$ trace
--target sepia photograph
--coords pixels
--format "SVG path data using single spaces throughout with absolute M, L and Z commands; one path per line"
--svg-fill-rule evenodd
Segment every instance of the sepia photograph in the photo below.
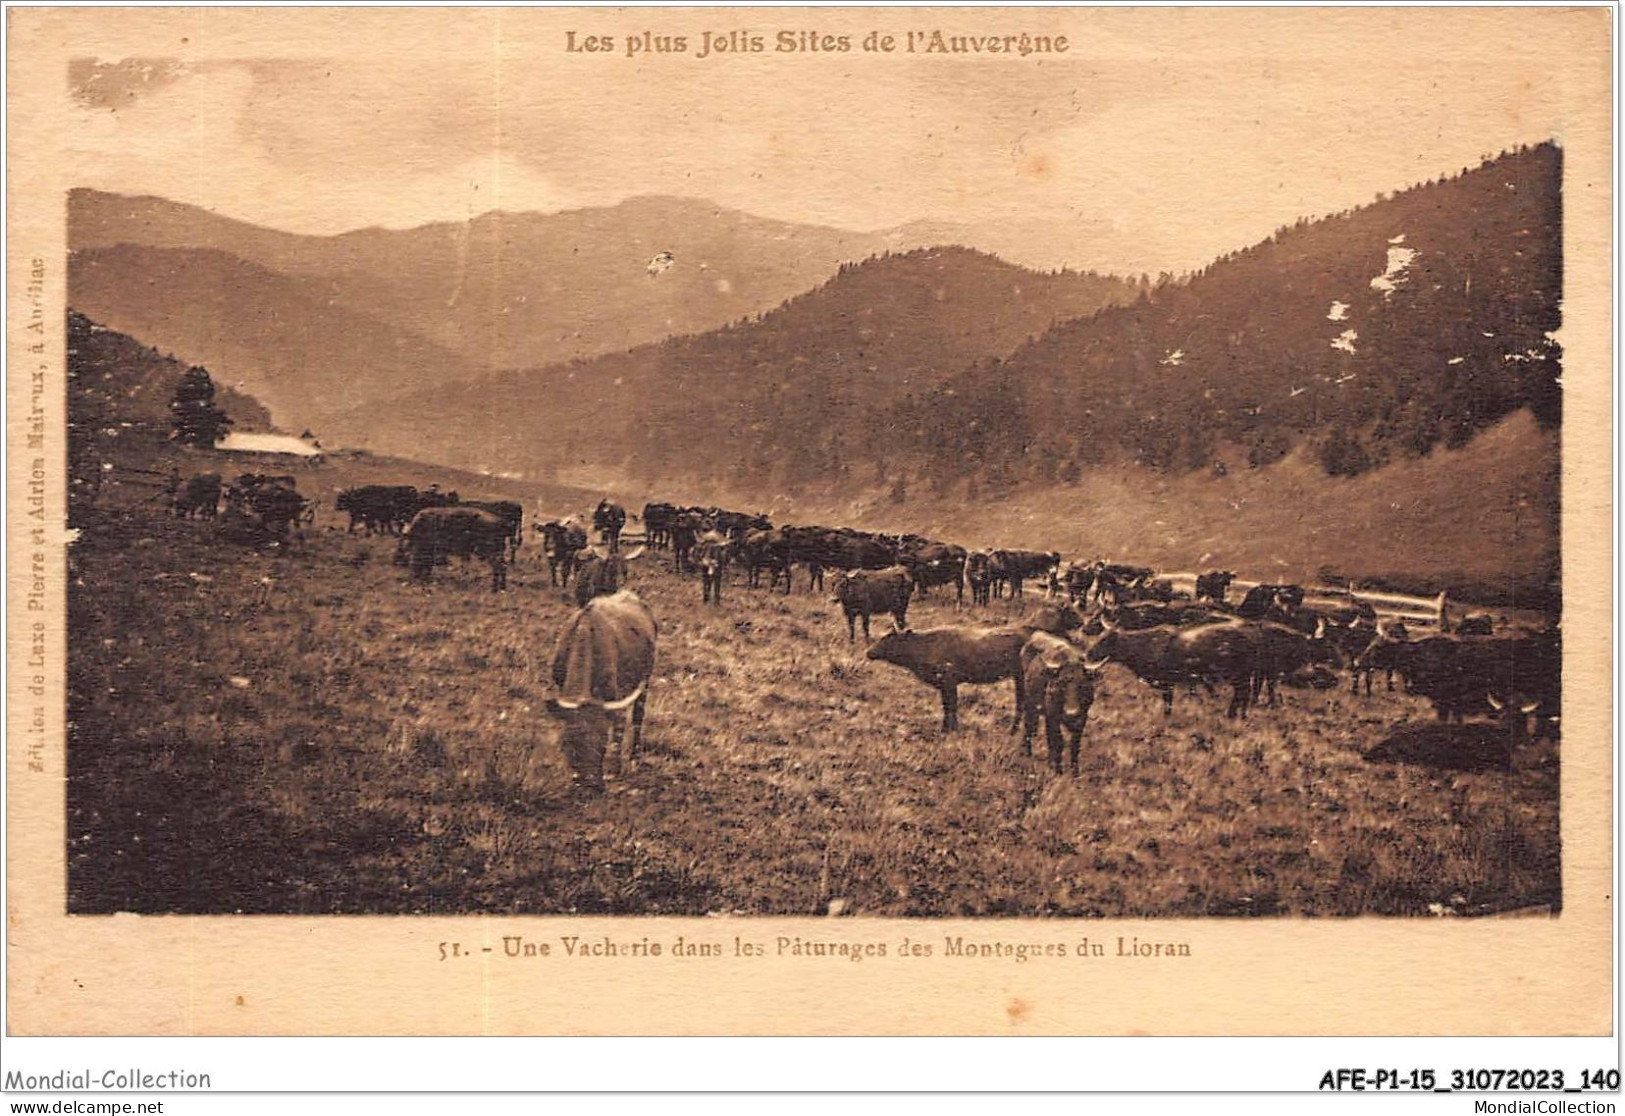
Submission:
M 843 978 L 890 965 L 1137 966 L 1175 984 L 1246 934 L 1397 926 L 1439 947 L 1469 922 L 1585 940 L 1558 986 L 1602 981 L 1564 1028 L 1607 1027 L 1610 937 L 1609 426 L 1610 18 L 1594 9 L 655 9 L 12 12 L 12 789 L 50 826 L 29 831 L 52 886 L 37 908 L 104 943 L 206 917 L 211 933 L 396 925 L 361 916 L 490 917 L 463 935 L 429 933 L 413 964 L 579 964 L 635 988 L 638 965 L 778 963 Z M 948 1010 L 857 1025 L 861 1030 L 962 1033 L 992 1026 Z M 150 1027 L 283 1031 L 226 1014 Z M 994 1030 L 1020 1026 L 1025 1000 L 999 995 Z M 19 78 L 19 33 L 51 53 Z M 1488 1032 L 1539 1032 L 1534 1015 Z

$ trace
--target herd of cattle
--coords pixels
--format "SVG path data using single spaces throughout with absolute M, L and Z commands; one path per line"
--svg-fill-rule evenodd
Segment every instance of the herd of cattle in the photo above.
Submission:
M 1099 672 L 1110 662 L 1127 669 L 1160 694 L 1165 714 L 1172 711 L 1176 687 L 1231 688 L 1227 717 L 1245 717 L 1263 696 L 1274 706 L 1278 683 L 1336 686 L 1339 668 L 1369 695 L 1375 671 L 1431 702 L 1441 722 L 1486 716 L 1506 723 L 1510 739 L 1523 739 L 1534 713 L 1537 734 L 1553 730 L 1560 706 L 1561 646 L 1558 631 L 1496 631 L 1488 616 L 1467 616 L 1449 630 L 1411 632 L 1354 597 L 1330 607 L 1311 607 L 1301 586 L 1257 585 L 1232 604 L 1230 571 L 1204 572 L 1189 595 L 1149 568 L 1103 562 L 1066 562 L 1057 551 L 967 548 L 914 535 L 774 524 L 764 515 L 652 502 L 643 509 L 644 543 L 628 551 L 620 547 L 627 512 L 607 498 L 590 515 L 537 522 L 552 585 L 573 588 L 577 609 L 561 633 L 552 670 L 558 693 L 548 708 L 565 721 L 564 750 L 582 787 L 601 790 L 607 738 L 621 736 L 623 762 L 638 749 L 658 627 L 646 604 L 625 586 L 629 565 L 650 550 L 669 551 L 675 573 L 699 577 L 702 602 L 720 604 L 726 572 L 737 567 L 751 588 L 768 572 L 769 586 L 790 594 L 795 566 L 805 569 L 809 591 L 824 588 L 826 571 L 837 571 L 831 590 L 854 642 L 859 620 L 867 642 L 873 615 L 891 615 L 895 627 L 868 647 L 867 658 L 904 668 L 940 694 L 944 732 L 958 728 L 958 686 L 1014 681 L 1016 702 L 1010 731 L 1021 729 L 1026 752 L 1042 722 L 1051 766 L 1060 773 L 1065 749 L 1074 775 Z M 349 529 L 399 536 L 395 560 L 421 581 L 454 556 L 490 563 L 493 590 L 503 590 L 522 541 L 523 510 L 514 502 L 460 502 L 456 494 L 403 486 L 368 486 L 339 492 L 334 507 L 350 516 Z M 951 625 L 916 632 L 907 626 L 912 597 L 951 586 L 962 603 L 967 585 L 977 605 L 1003 595 L 1020 598 L 1029 582 L 1043 585 L 1044 603 L 1022 623 L 995 627 Z M 238 480 L 235 499 L 252 507 L 265 482 L 246 487 Z M 176 514 L 193 514 L 192 490 L 196 477 L 176 497 Z

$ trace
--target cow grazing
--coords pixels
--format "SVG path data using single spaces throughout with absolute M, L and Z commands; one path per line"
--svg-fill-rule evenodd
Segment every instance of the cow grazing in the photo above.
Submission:
M 1197 601 L 1209 600 L 1221 605 L 1225 605 L 1229 587 L 1236 575 L 1233 571 L 1217 571 L 1211 570 L 1197 576 L 1194 596 Z
M 620 590 L 626 581 L 629 563 L 641 557 L 645 548 L 639 547 L 627 553 L 612 552 L 598 546 L 591 546 L 579 552 L 575 596 L 578 606 L 584 607 L 590 599 L 613 594 Z
M 1077 648 L 1063 638 L 1046 632 L 1035 632 L 1021 649 L 1020 658 L 1023 683 L 1023 752 L 1031 756 L 1033 738 L 1040 716 L 1044 720 L 1048 757 L 1055 774 L 1062 772 L 1063 728 L 1069 740 L 1071 775 L 1078 775 L 1080 741 L 1094 697 L 1096 676 L 1105 661 L 1092 662 Z
M 581 526 L 570 519 L 549 521 L 535 526 L 535 530 L 543 536 L 544 554 L 549 565 L 550 585 L 567 586 L 577 565 L 578 555 L 587 544 L 587 533 Z
M 607 498 L 600 501 L 593 513 L 593 526 L 600 534 L 600 542 L 612 552 L 619 550 L 619 538 L 626 521 L 626 514 L 624 508 Z
M 877 571 L 867 570 L 850 571 L 839 576 L 833 591 L 833 597 L 842 607 L 849 630 L 849 642 L 855 641 L 855 619 L 861 615 L 866 640 L 870 639 L 870 616 L 877 613 L 891 613 L 898 629 L 906 629 L 907 611 L 913 586 L 909 570 L 901 565 Z
M 196 475 L 186 480 L 172 496 L 173 513 L 179 518 L 190 518 L 195 514 L 204 519 L 212 520 L 217 516 L 222 489 L 222 476 L 217 473 L 206 473 Z
M 699 572 L 702 582 L 702 602 L 720 605 L 722 589 L 729 558 L 730 541 L 723 533 L 714 530 L 706 533 L 698 539 L 691 553 L 691 563 Z
M 1013 678 L 1016 692 L 1011 732 L 1020 727 L 1024 705 L 1024 683 L 1019 652 L 1037 630 L 1059 635 L 1081 626 L 1082 618 L 1070 606 L 1046 606 L 1020 625 L 997 628 L 947 627 L 918 631 L 900 629 L 884 635 L 868 649 L 867 658 L 902 667 L 941 693 L 944 733 L 958 728 L 957 687 L 961 684 L 989 684 Z
M 1464 616 L 1457 624 L 1454 629 L 1455 634 L 1461 636 L 1490 636 L 1494 634 L 1494 627 L 1492 618 L 1486 614 L 1481 613 Z
M 1056 552 L 1042 552 L 1027 550 L 995 549 L 990 556 L 990 568 L 996 596 L 1006 589 L 1012 598 L 1023 596 L 1023 582 L 1029 579 L 1045 577 L 1060 564 L 1061 556 Z
M 493 592 L 505 589 L 508 546 L 508 526 L 491 512 L 465 506 L 427 507 L 418 512 L 402 536 L 400 548 L 408 553 L 413 579 L 426 582 L 431 579 L 433 567 L 444 563 L 450 556 L 484 559 L 491 567 Z
M 546 703 L 549 713 L 563 722 L 562 750 L 578 786 L 589 791 L 602 792 L 606 745 L 611 735 L 619 735 L 622 769 L 640 746 L 648 689 L 653 672 L 658 625 L 648 607 L 634 593 L 624 590 L 590 600 L 566 621 L 558 639 L 551 676 L 559 692 Z

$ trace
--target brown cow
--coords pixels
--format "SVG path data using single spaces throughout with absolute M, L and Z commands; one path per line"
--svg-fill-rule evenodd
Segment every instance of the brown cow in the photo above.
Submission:
M 1021 625 L 998 628 L 945 627 L 920 631 L 897 630 L 882 637 L 867 651 L 867 658 L 900 666 L 940 692 L 943 709 L 943 731 L 957 730 L 957 688 L 959 684 L 989 684 L 1012 678 L 1015 684 L 1015 711 L 1011 726 L 1012 733 L 1020 727 L 1024 703 L 1024 684 L 1019 653 L 1036 630 L 1062 634 L 1083 625 L 1081 616 L 1070 606 L 1045 606 Z
M 414 580 L 429 581 L 435 564 L 443 564 L 449 556 L 482 558 L 490 564 L 492 576 L 492 592 L 506 589 L 506 567 L 509 538 L 509 526 L 490 512 L 459 506 L 427 507 L 416 514 L 401 540 L 400 549 L 408 554 Z
M 620 590 L 626 581 L 629 563 L 641 557 L 646 548 L 640 546 L 629 552 L 611 552 L 599 546 L 590 546 L 580 551 L 577 556 L 576 586 L 575 597 L 578 606 L 584 606 L 593 598 L 613 594 Z
M 1030 756 L 1032 752 L 1032 740 L 1040 715 L 1044 719 L 1048 757 L 1055 774 L 1062 772 L 1063 727 L 1070 739 L 1070 772 L 1078 776 L 1080 740 L 1095 694 L 1096 677 L 1106 661 L 1090 662 L 1083 652 L 1063 638 L 1046 632 L 1035 632 L 1023 647 L 1021 657 L 1024 694 L 1023 752 Z
M 605 749 L 610 735 L 619 736 L 622 769 L 635 754 L 640 743 L 648 689 L 653 669 L 658 625 L 648 607 L 632 591 L 623 591 L 592 599 L 566 621 L 557 643 L 552 674 L 559 693 L 547 701 L 548 712 L 564 722 L 561 746 L 579 788 L 602 792 Z

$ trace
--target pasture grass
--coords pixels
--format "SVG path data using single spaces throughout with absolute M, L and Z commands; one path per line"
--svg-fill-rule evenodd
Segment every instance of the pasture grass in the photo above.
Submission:
M 961 688 L 961 732 L 943 737 L 936 693 L 849 643 L 840 611 L 798 577 L 794 595 L 745 588 L 734 570 L 721 607 L 702 606 L 698 581 L 676 579 L 662 553 L 636 563 L 633 584 L 661 622 L 644 745 L 599 799 L 574 796 L 545 703 L 555 634 L 573 607 L 529 546 L 502 594 L 490 594 L 484 566 L 454 562 L 425 588 L 390 563 L 393 541 L 320 528 L 287 552 L 259 552 L 219 541 L 209 526 L 110 503 L 78 514 L 84 533 L 70 551 L 69 909 L 75 912 L 826 914 L 905 916 L 1313 916 L 1473 914 L 1560 903 L 1557 746 L 1549 740 L 1521 746 L 1510 771 L 1468 772 L 1364 761 L 1361 754 L 1398 722 L 1432 718 L 1424 703 L 1401 694 L 1282 689 L 1282 704 L 1238 723 L 1223 718 L 1227 697 L 1181 692 L 1166 718 L 1156 694 L 1115 665 L 1106 670 L 1084 740 L 1080 776 L 1055 776 L 1010 733 L 1011 685 Z M 940 591 L 910 608 L 914 626 L 1011 620 L 1023 610 L 1006 602 L 961 611 Z

